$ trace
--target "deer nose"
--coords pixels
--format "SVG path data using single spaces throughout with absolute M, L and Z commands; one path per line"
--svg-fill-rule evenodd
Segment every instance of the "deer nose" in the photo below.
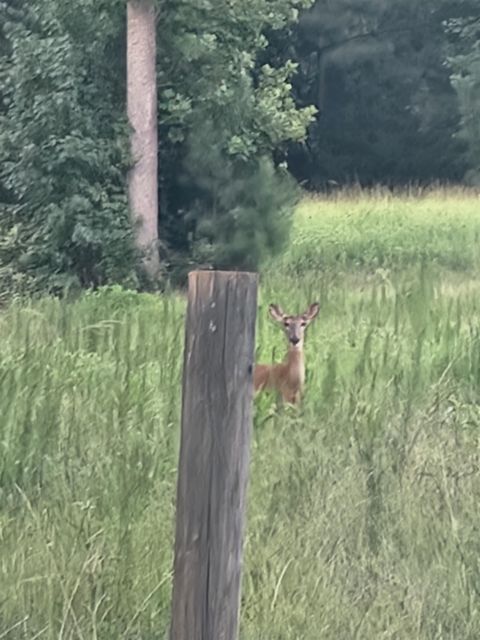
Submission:
M 295 345 L 299 343 L 300 339 L 299 337 L 295 336 L 294 336 L 290 338 L 290 342 Z

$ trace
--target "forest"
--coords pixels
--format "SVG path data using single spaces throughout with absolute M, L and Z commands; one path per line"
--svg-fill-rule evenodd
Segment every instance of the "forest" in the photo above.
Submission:
M 410 185 L 451 184 L 478 185 L 480 166 L 480 18 L 476 0 L 287 0 L 237 0 L 152 1 L 126 4 L 145 8 L 158 42 L 150 54 L 155 57 L 157 161 L 154 190 L 158 203 L 153 222 L 157 281 L 181 283 L 191 265 L 254 269 L 287 245 L 294 206 L 303 191 L 323 192 L 353 184 L 369 187 L 379 184 L 395 189 Z M 5 0 L 0 3 L 0 288 L 4 298 L 17 293 L 55 292 L 115 283 L 148 289 L 136 235 L 136 212 L 129 211 L 128 175 L 134 168 L 129 141 L 131 130 L 127 116 L 127 57 L 139 54 L 127 48 L 128 18 L 124 0 Z

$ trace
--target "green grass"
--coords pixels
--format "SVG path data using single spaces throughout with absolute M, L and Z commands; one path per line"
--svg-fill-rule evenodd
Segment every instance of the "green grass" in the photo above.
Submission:
M 267 304 L 274 300 L 293 313 L 318 298 L 322 305 L 320 316 L 310 327 L 307 340 L 307 390 L 302 408 L 279 408 L 268 394 L 256 400 L 242 604 L 242 640 L 435 639 L 480 638 L 480 519 L 478 507 L 480 499 L 480 302 L 475 239 L 480 220 L 478 201 L 472 196 L 387 199 L 381 194 L 367 198 L 308 201 L 300 206 L 291 248 L 262 274 L 257 339 L 259 359 L 281 358 L 285 348 L 281 331 L 267 319 Z M 181 295 L 137 295 L 112 288 L 66 303 L 50 299 L 30 304 L 12 304 L 0 318 L 0 639 L 90 639 L 163 640 L 169 627 L 175 487 L 179 432 L 184 300 Z
M 390 193 L 378 192 L 359 198 L 352 194 L 346 194 L 334 199 L 306 199 L 299 208 L 292 245 L 282 261 L 282 267 L 293 269 L 298 275 L 319 268 L 341 269 L 386 267 L 392 269 L 401 269 L 423 260 L 454 270 L 471 270 L 480 267 L 480 196 L 470 192 L 452 192 L 440 190 L 419 198 L 408 194 L 393 197 Z

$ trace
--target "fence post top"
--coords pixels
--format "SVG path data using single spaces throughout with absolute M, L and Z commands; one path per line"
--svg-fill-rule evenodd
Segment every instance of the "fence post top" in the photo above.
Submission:
M 195 275 L 214 274 L 227 277 L 230 276 L 240 276 L 257 277 L 259 273 L 255 272 L 235 270 L 226 270 L 204 269 L 197 269 L 189 272 L 188 275 L 189 278 Z

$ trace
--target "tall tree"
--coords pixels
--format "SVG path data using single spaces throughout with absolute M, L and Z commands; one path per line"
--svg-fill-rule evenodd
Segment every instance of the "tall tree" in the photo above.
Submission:
M 194 2 L 174 2 L 175 10 L 169 10 L 167 2 L 162 9 L 162 36 L 159 40 L 159 72 L 162 216 L 160 222 L 162 239 L 169 243 L 171 264 L 185 263 L 185 256 L 198 264 L 256 269 L 262 258 L 284 247 L 290 225 L 293 196 L 288 174 L 279 164 L 287 141 L 304 139 L 315 109 L 308 105 L 298 109 L 293 98 L 291 81 L 297 67 L 287 58 L 279 64 L 261 59 L 272 33 L 279 33 L 297 20 L 299 10 L 311 4 L 310 0 L 250 0 L 246 3 L 227 0 L 210 0 Z
M 469 167 L 465 178 L 468 182 L 480 186 L 480 10 L 476 2 L 472 0 L 464 0 L 455 6 L 455 15 L 447 22 L 447 33 L 449 37 L 450 51 L 450 56 L 449 60 L 452 73 L 451 79 L 458 96 L 462 119 L 462 126 L 461 137 L 465 140 L 468 147 Z
M 461 179 L 465 169 L 463 142 L 456 137 L 460 124 L 460 116 L 456 96 L 449 81 L 449 73 L 445 65 L 446 45 L 443 23 L 448 14 L 441 0 L 357 0 L 316 0 L 314 6 L 303 14 L 291 40 L 300 69 L 295 85 L 295 93 L 300 104 L 315 103 L 319 108 L 318 121 L 311 127 L 306 145 L 297 145 L 291 149 L 289 163 L 297 178 L 308 181 L 313 188 L 322 187 L 329 178 L 341 182 L 357 180 L 365 184 L 378 182 L 403 183 L 414 181 L 449 180 Z M 280 38 L 280 45 L 284 47 L 287 40 Z
M 143 256 L 144 265 L 147 272 L 153 278 L 159 271 L 158 241 L 158 189 L 157 185 L 158 165 L 156 54 L 156 31 L 155 8 L 151 0 L 130 0 L 127 5 L 127 104 L 128 116 L 131 127 L 131 140 L 132 164 L 128 178 L 130 207 L 135 229 L 136 244 Z

